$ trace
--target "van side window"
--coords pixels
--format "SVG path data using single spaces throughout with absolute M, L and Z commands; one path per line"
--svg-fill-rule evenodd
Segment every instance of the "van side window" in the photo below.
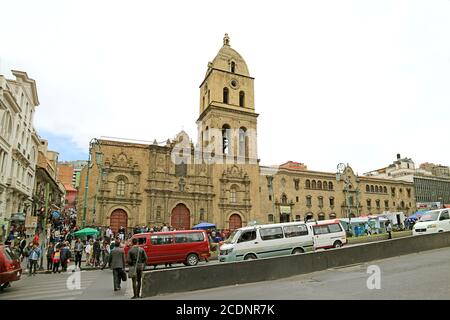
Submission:
M 156 236 L 151 236 L 151 241 L 152 245 L 164 245 L 171 244 L 173 243 L 173 239 L 172 235 L 154 235 Z
M 289 226 L 285 226 L 283 227 L 286 239 L 287 238 L 302 236 L 308 235 L 308 230 L 306 225 L 304 225 L 300 224 L 300 225 Z
M 145 245 L 146 243 L 147 238 L 143 237 L 136 238 L 138 239 L 138 245 Z
M 175 234 L 175 243 L 184 243 L 191 242 L 188 240 L 190 240 L 188 236 L 190 235 L 187 234 Z
M 332 233 L 341 232 L 342 230 L 341 226 L 339 225 L 341 224 L 331 224 L 329 225 L 328 226 L 329 232 Z
M 175 243 L 183 243 L 200 242 L 204 241 L 204 238 L 203 233 L 188 233 L 184 234 L 175 234 Z
M 238 243 L 243 242 L 251 241 L 256 239 L 256 231 L 254 230 L 249 231 L 243 232 L 243 233 L 240 237 L 238 241 Z
M 325 234 L 329 233 L 328 228 L 326 225 L 319 225 L 317 226 L 313 226 L 314 234 L 314 235 L 318 235 Z
M 447 211 L 446 211 L 442 212 L 442 213 L 439 220 L 449 220 L 450 218 L 449 212 Z
M 259 230 L 260 234 L 262 240 L 271 240 L 283 238 L 283 234 L 282 229 L 281 227 L 275 227 L 273 228 L 267 228 L 261 229 Z
M 192 233 L 188 235 L 190 240 L 190 242 L 200 242 L 204 241 L 204 234 L 199 232 L 200 233 Z

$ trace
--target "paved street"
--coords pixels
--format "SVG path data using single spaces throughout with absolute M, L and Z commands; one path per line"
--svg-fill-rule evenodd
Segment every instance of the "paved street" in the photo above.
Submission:
M 80 289 L 68 290 L 67 281 L 75 278 L 75 274 L 71 272 L 51 274 L 40 273 L 34 276 L 29 276 L 26 272 L 19 281 L 13 282 L 11 286 L 0 293 L 0 300 L 4 300 L 9 299 L 13 300 L 18 299 L 46 299 L 67 300 L 82 299 L 86 300 L 95 299 L 99 300 L 130 299 L 133 294 L 131 281 L 129 278 L 126 284 L 122 282 L 122 290 L 117 292 L 113 292 L 112 272 L 109 268 L 102 270 L 88 270 L 79 272 Z M 175 264 L 170 268 L 183 268 L 184 264 Z M 219 262 L 217 260 L 208 262 L 208 264 L 214 264 Z M 69 285 L 75 288 L 75 279 Z M 164 265 L 156 267 L 158 269 L 166 269 Z M 153 267 L 148 267 L 147 270 L 153 270 Z M 200 262 L 200 264 L 205 264 L 205 262 Z
M 289 300 L 322 299 L 450 299 L 450 248 L 445 248 L 371 262 L 282 279 L 275 281 L 270 281 L 212 289 L 158 296 L 150 298 L 155 300 L 168 299 L 220 300 L 269 299 Z M 9 299 L 64 299 L 68 300 L 81 299 L 96 299 L 101 300 L 130 299 L 132 295 L 131 279 L 122 284 L 122 290 L 118 292 L 112 291 L 112 270 L 80 271 L 80 289 L 68 290 L 67 283 L 68 279 L 74 279 L 75 273 L 47 274 L 39 274 L 31 277 L 25 274 L 20 281 L 13 282 L 11 287 L 0 293 L 0 300 Z M 381 270 L 381 289 L 368 290 L 366 283 L 369 276 L 367 269 L 369 265 L 378 265 Z M 182 267 L 182 265 L 175 265 L 171 268 Z
M 225 300 L 264 299 L 293 300 L 322 299 L 416 299 L 420 300 L 429 299 L 450 299 L 450 248 L 445 248 L 371 262 L 347 267 L 339 268 L 272 281 L 224 287 L 199 291 L 164 295 L 154 297 L 150 299 L 184 299 L 203 300 L 218 299 Z M 369 265 L 378 265 L 381 270 L 381 289 L 368 290 L 366 283 L 370 275 L 366 272 Z
M 35 276 L 24 275 L 20 281 L 13 282 L 11 287 L 4 290 L 0 295 L 0 300 L 11 299 L 54 299 L 58 300 L 91 299 L 128 299 L 133 295 L 132 290 L 131 279 L 126 283 L 122 283 L 122 290 L 117 292 L 113 292 L 112 275 L 112 270 L 106 270 L 88 271 L 82 271 L 79 273 L 80 285 L 80 289 L 76 289 L 75 273 L 47 274 L 38 274 Z M 73 290 L 69 289 L 67 285 L 69 279 L 69 287 L 75 288 Z

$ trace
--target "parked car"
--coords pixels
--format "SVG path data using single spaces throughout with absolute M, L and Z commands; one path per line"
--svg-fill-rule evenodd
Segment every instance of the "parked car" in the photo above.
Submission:
M 11 282 L 19 280 L 21 276 L 22 272 L 20 261 L 16 255 L 11 250 L 8 246 L 0 245 L 0 290 L 2 290 L 10 285 Z
M 416 222 L 413 228 L 413 235 L 427 234 L 448 231 L 450 231 L 450 209 L 441 209 L 439 210 L 435 210 L 429 211 L 423 214 L 420 219 Z

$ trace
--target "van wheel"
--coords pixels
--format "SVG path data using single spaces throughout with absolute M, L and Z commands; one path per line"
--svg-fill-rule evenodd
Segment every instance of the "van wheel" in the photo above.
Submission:
M 253 254 L 249 254 L 245 256 L 244 259 L 245 260 L 254 260 L 258 258 Z
M 304 250 L 301 248 L 295 248 L 292 252 L 292 254 L 300 254 L 304 253 Z
M 7 282 L 0 285 L 0 291 L 3 291 L 3 289 L 7 288 L 7 287 L 11 285 L 9 284 L 11 283 Z
M 188 266 L 193 266 L 197 265 L 197 264 L 199 260 L 198 256 L 195 254 L 189 254 L 187 257 L 186 262 Z
M 334 248 L 338 248 L 342 247 L 342 243 L 339 241 L 335 241 L 333 245 Z

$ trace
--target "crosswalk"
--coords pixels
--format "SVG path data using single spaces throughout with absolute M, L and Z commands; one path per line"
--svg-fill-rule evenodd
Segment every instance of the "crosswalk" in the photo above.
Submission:
M 84 272 L 82 271 L 77 273 L 37 274 L 38 275 L 28 276 L 27 274 L 23 274 L 21 280 L 11 283 L 11 287 L 5 289 L 0 295 L 0 300 L 12 300 L 23 299 L 27 300 L 36 299 L 74 299 L 81 294 L 95 281 L 99 274 L 95 272 Z

